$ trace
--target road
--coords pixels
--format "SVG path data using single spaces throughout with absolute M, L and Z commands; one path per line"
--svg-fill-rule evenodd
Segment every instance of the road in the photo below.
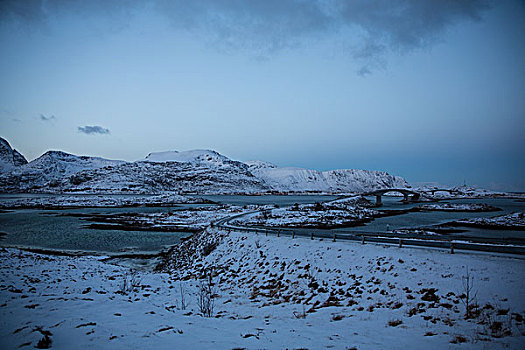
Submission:
M 457 250 L 475 251 L 479 251 L 518 255 L 525 256 L 525 246 L 519 245 L 497 244 L 486 239 L 468 237 L 469 241 L 466 241 L 467 238 L 453 238 L 446 236 L 417 235 L 373 232 L 356 232 L 342 234 L 338 233 L 312 231 L 307 233 L 303 230 L 295 230 L 288 228 L 275 228 L 253 227 L 235 225 L 229 224 L 233 220 L 248 215 L 254 214 L 263 211 L 251 211 L 244 213 L 234 215 L 217 221 L 213 225 L 222 229 L 226 230 L 259 234 L 295 237 L 298 236 L 321 239 L 325 239 L 355 241 L 361 241 L 362 245 L 367 242 L 399 245 L 399 247 L 410 246 L 430 247 L 446 249 L 453 253 Z

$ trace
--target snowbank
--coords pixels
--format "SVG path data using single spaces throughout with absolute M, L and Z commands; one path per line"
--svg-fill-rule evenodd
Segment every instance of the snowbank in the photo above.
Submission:
M 351 242 L 333 242 L 285 237 L 269 237 L 209 230 L 177 246 L 165 259 L 164 272 L 158 273 L 144 271 L 132 272 L 126 267 L 112 265 L 95 257 L 52 257 L 6 249 L 0 252 L 0 347 L 9 349 L 21 346 L 33 347 L 47 336 L 55 349 L 83 348 L 155 348 L 159 349 L 190 348 L 207 349 L 256 348 L 352 348 L 367 349 L 446 348 L 457 342 L 463 348 L 498 347 L 523 348 L 523 314 L 525 307 L 523 271 L 525 264 L 524 260 L 480 254 L 449 254 L 444 251 L 358 244 Z M 467 271 L 472 279 L 478 307 L 474 319 L 464 320 L 464 281 Z M 199 305 L 200 287 L 209 285 L 213 294 L 213 317 L 202 317 Z
M 525 229 L 525 214 L 518 212 L 509 214 L 497 216 L 490 218 L 476 218 L 459 220 L 452 223 L 456 224 L 480 227 L 500 228 L 504 228 Z
M 482 212 L 497 211 L 501 209 L 485 204 L 481 203 L 455 204 L 457 203 L 439 203 L 435 204 L 426 204 L 418 206 L 419 209 L 427 211 L 450 211 L 459 212 L 457 211 L 466 212 Z

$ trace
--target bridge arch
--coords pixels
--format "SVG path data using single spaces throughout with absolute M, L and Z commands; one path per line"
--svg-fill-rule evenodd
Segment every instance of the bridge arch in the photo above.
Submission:
M 461 193 L 461 191 L 452 189 L 433 189 L 431 190 L 426 190 L 425 192 L 429 193 L 433 195 L 435 195 L 436 192 L 446 192 L 450 194 L 456 194 Z
M 417 201 L 420 199 L 421 195 L 420 193 L 411 190 L 405 189 L 387 188 L 389 189 L 383 189 L 367 192 L 362 194 L 362 196 L 376 196 L 376 205 L 378 206 L 382 205 L 382 196 L 390 192 L 395 192 L 403 194 L 403 202 L 407 203 Z

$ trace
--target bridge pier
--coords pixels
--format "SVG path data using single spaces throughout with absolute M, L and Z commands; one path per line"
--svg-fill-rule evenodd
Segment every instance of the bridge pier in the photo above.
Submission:
M 388 188 L 362 193 L 361 196 L 364 197 L 371 197 L 376 196 L 376 206 L 382 206 L 382 196 L 390 192 L 396 192 L 402 194 L 403 198 L 402 202 L 407 203 L 413 202 L 417 202 L 420 198 L 421 194 L 411 190 L 403 188 L 399 189 L 393 188 Z

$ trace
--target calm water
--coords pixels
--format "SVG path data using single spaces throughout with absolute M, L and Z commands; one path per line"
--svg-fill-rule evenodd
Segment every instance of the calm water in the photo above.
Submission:
M 82 251 L 102 253 L 137 252 L 157 252 L 168 246 L 179 243 L 188 233 L 141 231 L 102 230 L 83 228 L 86 222 L 77 217 L 57 216 L 53 214 L 74 213 L 93 213 L 109 214 L 125 212 L 138 212 L 142 213 L 155 212 L 164 212 L 202 206 L 202 203 L 169 207 L 98 208 L 54 210 L 26 209 L 4 213 L 0 213 L 0 231 L 9 234 L 0 241 L 1 246 L 35 247 L 48 249 Z M 201 196 L 209 199 L 227 204 L 241 205 L 258 204 L 277 204 L 281 206 L 291 205 L 295 203 L 310 203 L 337 198 L 333 196 Z M 54 195 L 26 194 L 0 194 L 0 199 L 4 201 L 49 196 Z M 139 195 L 122 195 L 127 196 L 144 197 Z
M 88 223 L 76 217 L 58 216 L 53 214 L 74 213 L 95 213 L 108 214 L 124 212 L 164 212 L 200 205 L 185 205 L 176 207 L 149 207 L 93 209 L 89 208 L 84 209 L 52 210 L 16 210 L 11 212 L 0 214 L 0 231 L 8 234 L 0 243 L 3 246 L 32 247 L 61 250 L 77 250 L 101 253 L 134 252 L 156 252 L 167 246 L 179 243 L 181 238 L 187 236 L 189 233 L 165 232 L 133 231 L 107 230 L 89 229 L 81 227 Z
M 224 204 L 235 205 L 241 205 L 239 206 L 254 204 L 260 205 L 275 204 L 281 206 L 290 206 L 296 203 L 301 204 L 306 204 L 326 201 L 338 198 L 338 196 L 314 195 L 293 195 L 281 196 L 275 195 L 257 196 L 235 195 L 205 195 L 200 197 Z
M 500 199 L 488 198 L 486 199 L 462 199 L 447 201 L 443 201 L 440 203 L 466 204 L 471 203 L 483 203 L 503 209 L 502 211 L 492 212 L 443 212 L 439 211 L 415 212 L 389 217 L 379 218 L 363 226 L 341 229 L 335 230 L 342 233 L 346 231 L 354 232 L 356 231 L 367 232 L 384 232 L 388 230 L 407 228 L 413 228 L 437 225 L 465 218 L 489 217 L 517 212 L 525 212 L 525 203 L 510 199 Z M 503 230 L 494 230 L 460 227 L 467 232 L 459 233 L 459 235 L 470 236 L 501 238 L 525 238 L 525 231 Z M 380 209 L 404 209 L 419 205 L 420 203 L 405 205 L 399 202 L 400 198 L 390 197 L 383 197 L 383 205 Z
M 82 227 L 86 222 L 74 217 L 52 215 L 63 213 L 98 213 L 107 214 L 125 212 L 164 212 L 203 205 L 183 205 L 171 207 L 149 207 L 93 209 L 44 210 L 18 210 L 0 214 L 0 232 L 9 233 L 0 243 L 3 246 L 34 247 L 61 250 L 77 250 L 104 253 L 129 252 L 156 252 L 167 246 L 179 243 L 181 238 L 188 235 L 187 233 L 107 230 L 88 229 Z M 427 212 L 411 213 L 378 219 L 364 226 L 335 230 L 340 233 L 357 231 L 380 232 L 393 229 L 435 225 L 457 219 L 473 217 L 486 217 L 519 211 L 525 211 L 525 203 L 506 199 L 485 199 L 481 200 L 456 200 L 451 203 L 484 203 L 504 209 L 500 212 L 476 213 Z M 242 205 L 257 204 L 275 204 L 281 206 L 288 206 L 297 203 L 313 203 L 338 198 L 333 196 L 228 196 L 201 196 L 205 198 L 226 204 Z M 487 237 L 525 237 L 525 232 L 469 229 L 461 235 L 469 235 Z M 383 197 L 383 209 L 400 209 L 409 208 L 417 204 L 405 205 L 399 202 L 400 198 L 394 197 Z M 33 197 L 41 195 L 0 195 L 1 200 L 14 200 L 26 197 Z

